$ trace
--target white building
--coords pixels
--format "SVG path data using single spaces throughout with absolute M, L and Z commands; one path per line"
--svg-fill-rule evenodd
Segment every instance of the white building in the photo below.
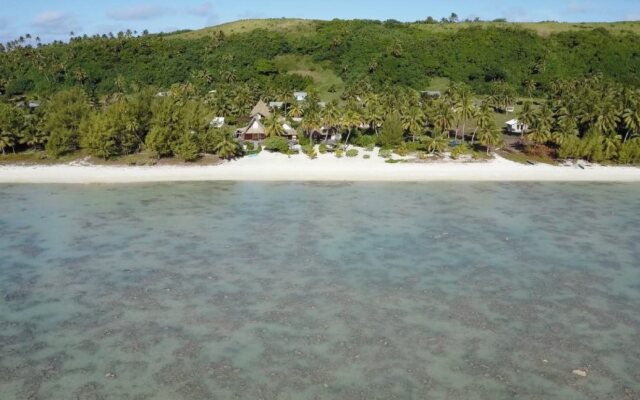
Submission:
M 296 100 L 300 102 L 305 101 L 308 94 L 307 93 L 307 92 L 300 91 L 298 92 L 294 92 L 293 95 Z
M 225 121 L 225 117 L 214 117 L 210 122 L 210 126 L 216 128 L 220 128 L 224 126 Z
M 513 119 L 506 122 L 506 128 L 508 133 L 522 134 L 529 130 L 529 126 L 520 122 L 516 119 Z

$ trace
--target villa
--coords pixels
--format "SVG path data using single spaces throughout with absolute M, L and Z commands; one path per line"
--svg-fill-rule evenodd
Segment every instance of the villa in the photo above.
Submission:
M 252 110 L 250 115 L 251 119 L 248 126 L 237 130 L 235 134 L 236 138 L 242 142 L 249 142 L 260 143 L 268 137 L 267 132 L 262 122 L 263 119 L 272 117 L 267 105 L 261 100 L 260 100 Z M 290 141 L 290 144 L 297 142 L 298 135 L 297 131 L 283 120 L 282 125 L 284 132 L 283 137 Z
M 521 134 L 525 133 L 529 129 L 528 125 L 524 124 L 520 122 L 516 119 L 513 119 L 506 122 L 506 129 L 508 133 Z
M 299 91 L 293 93 L 294 98 L 299 102 L 305 101 L 308 95 L 308 93 L 303 91 Z

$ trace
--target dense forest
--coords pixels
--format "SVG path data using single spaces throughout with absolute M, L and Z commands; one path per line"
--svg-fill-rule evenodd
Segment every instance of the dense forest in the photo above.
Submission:
M 324 100 L 315 88 L 319 83 L 311 75 L 282 69 L 276 60 L 283 56 L 305 57 L 335 73 L 344 83 L 338 100 L 322 111 L 309 101 L 296 111 L 308 121 L 302 130 L 311 131 L 311 123 L 348 130 L 366 125 L 371 129 L 356 129 L 353 138 L 372 134 L 381 145 L 398 146 L 401 142 L 381 143 L 378 126 L 401 124 L 407 143 L 422 142 L 425 150 L 442 148 L 442 135 L 461 131 L 462 142 L 479 134 L 488 148 L 499 142 L 496 125 L 478 118 L 483 111 L 502 112 L 521 97 L 529 98 L 520 116 L 531 128 L 528 148 L 549 147 L 560 157 L 638 163 L 640 156 L 630 149 L 637 147 L 638 89 L 640 85 L 640 35 L 630 32 L 611 32 L 603 28 L 561 32 L 545 36 L 514 26 L 474 26 L 443 32 L 424 29 L 422 22 L 336 21 L 314 21 L 310 28 L 296 33 L 261 29 L 227 35 L 221 30 L 187 39 L 179 35 L 137 35 L 132 32 L 90 37 L 72 37 L 69 43 L 58 42 L 44 45 L 21 38 L 0 47 L 0 147 L 3 153 L 9 150 L 45 149 L 52 158 L 80 149 L 104 158 L 148 150 L 160 157 L 177 155 L 187 160 L 206 152 L 232 157 L 242 152 L 228 129 L 210 129 L 208 122 L 215 115 L 223 115 L 231 125 L 241 126 L 257 99 L 278 100 L 294 105 L 291 95 L 294 90 L 307 89 L 311 99 Z M 436 101 L 423 101 L 420 96 L 434 78 L 448 78 L 452 83 L 446 96 Z M 596 137 L 603 149 L 586 151 L 580 141 Z M 24 105 L 36 99 L 42 105 L 34 110 Z M 557 141 L 559 131 L 573 133 Z M 327 92 L 338 92 L 338 87 L 329 87 Z M 567 127 L 567 118 L 576 123 Z M 291 109 L 281 117 L 291 117 Z M 475 124 L 472 132 L 464 128 Z

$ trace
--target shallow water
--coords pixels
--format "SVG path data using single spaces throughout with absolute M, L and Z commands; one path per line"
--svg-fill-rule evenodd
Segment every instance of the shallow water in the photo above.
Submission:
M 602 184 L 360 184 L 194 183 L 108 186 L 0 186 L 0 399 L 518 399 L 640 399 L 640 185 Z M 587 370 L 587 378 L 572 374 L 573 369 Z

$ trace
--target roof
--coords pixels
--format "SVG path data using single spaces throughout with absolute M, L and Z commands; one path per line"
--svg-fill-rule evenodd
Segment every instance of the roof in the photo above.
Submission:
M 261 100 L 256 104 L 251 112 L 250 117 L 255 117 L 256 115 L 260 115 L 267 118 L 271 116 L 271 114 L 267 105 Z
M 279 102 L 275 101 L 277 102 L 271 102 L 269 103 L 269 107 L 274 108 L 282 108 L 284 104 L 284 102 Z
M 520 122 L 516 119 L 513 119 L 508 121 L 507 120 L 506 125 L 516 125 Z
M 285 123 L 284 125 L 283 123 L 283 127 L 287 135 L 292 136 L 297 136 L 297 131 L 289 125 Z
M 266 134 L 266 130 L 262 124 L 259 119 L 255 118 L 250 122 L 249 126 L 242 130 L 241 134 Z

